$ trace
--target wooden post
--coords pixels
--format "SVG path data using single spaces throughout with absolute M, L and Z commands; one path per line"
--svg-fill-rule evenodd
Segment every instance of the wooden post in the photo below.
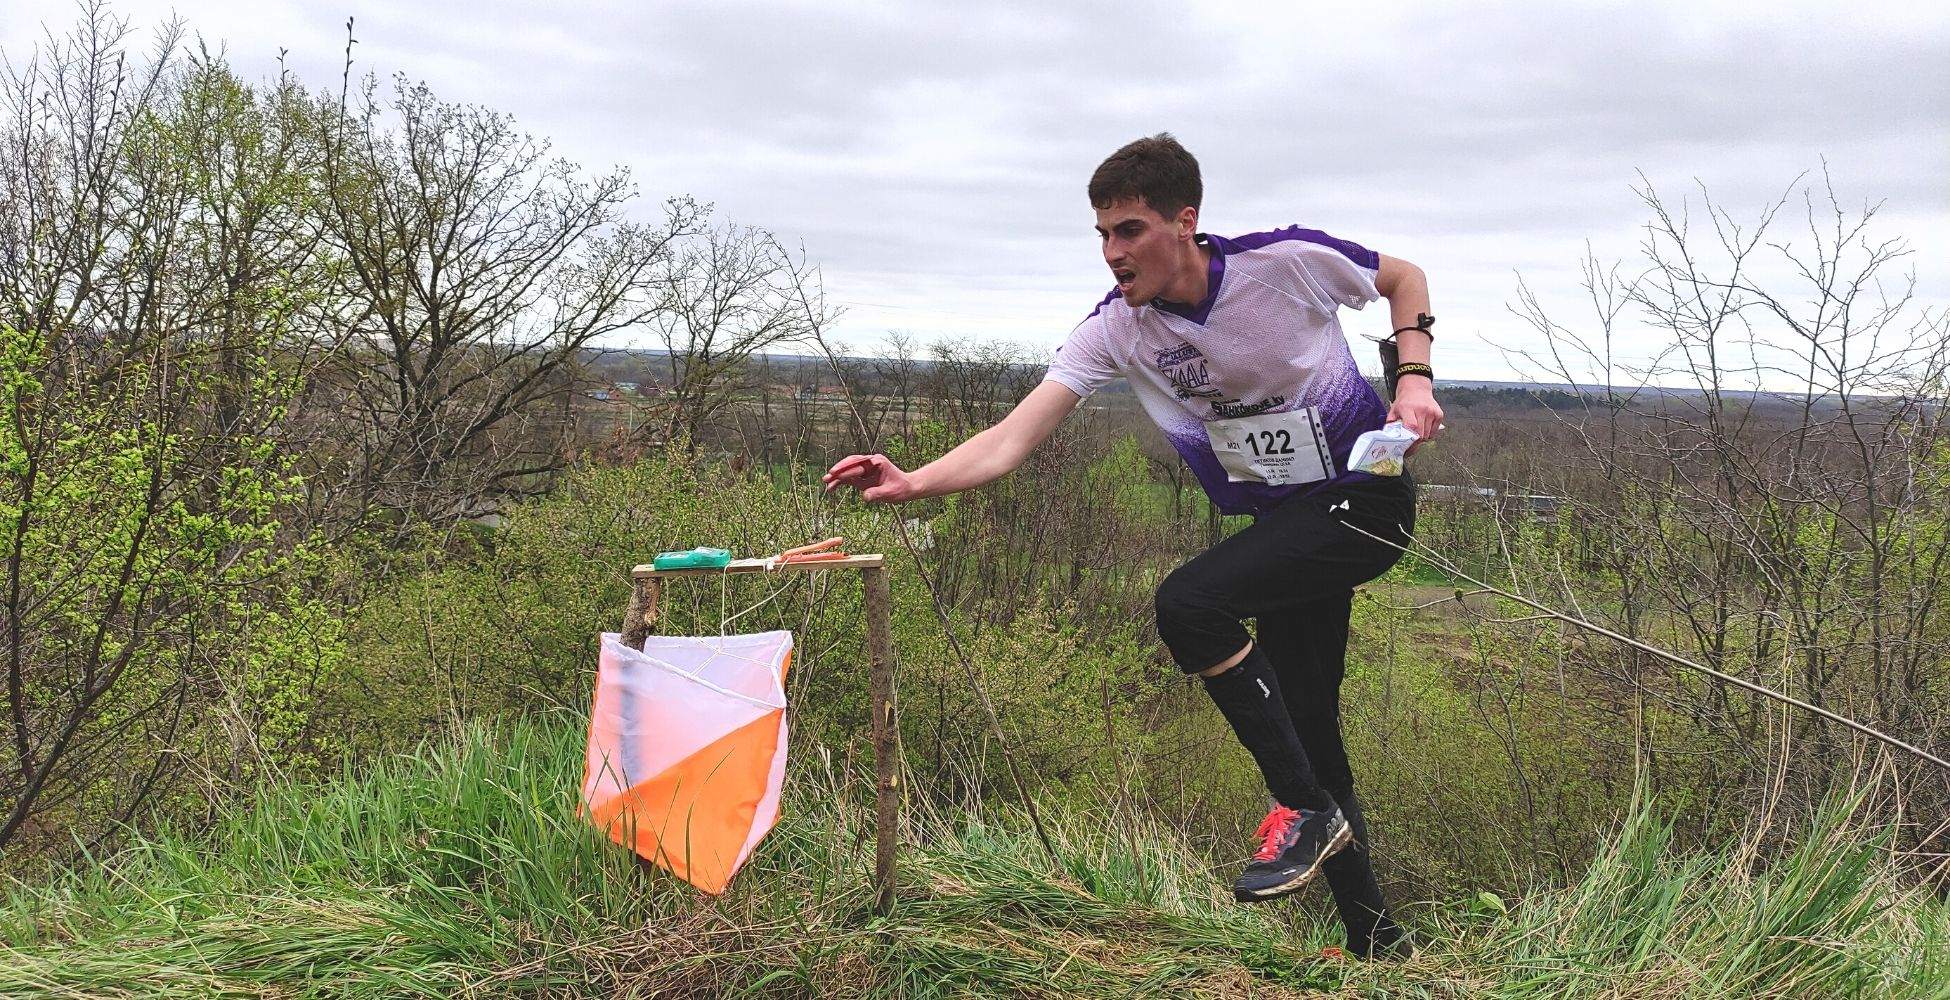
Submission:
M 895 730 L 893 642 L 891 637 L 889 587 L 883 566 L 861 568 L 868 632 L 870 703 L 872 714 L 871 734 L 876 774 L 875 859 L 876 911 L 885 916 L 893 905 L 899 804 L 897 734 Z
M 633 649 L 641 650 L 657 617 L 661 583 L 657 577 L 634 577 L 632 593 L 621 632 L 622 643 Z

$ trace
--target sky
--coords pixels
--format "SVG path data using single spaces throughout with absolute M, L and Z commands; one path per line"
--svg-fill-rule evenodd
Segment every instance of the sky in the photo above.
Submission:
M 1110 287 L 1083 187 L 1098 161 L 1130 138 L 1170 130 L 1201 160 L 1206 193 L 1200 229 L 1228 235 L 1301 223 L 1417 263 L 1429 274 L 1438 337 L 1433 362 L 1443 379 L 1520 379 L 1541 374 L 1514 354 L 1543 344 L 1510 310 L 1521 276 L 1565 327 L 1589 330 L 1577 267 L 1587 248 L 1634 271 L 1648 211 L 1633 188 L 1643 182 L 1697 210 L 1702 186 L 1739 221 L 1752 222 L 1802 174 L 1826 171 L 1846 207 L 1880 203 L 1875 232 L 1908 241 L 1919 297 L 1950 304 L 1950 9 L 1939 3 L 1360 3 L 792 3 L 530 2 L 123 0 L 111 8 L 145 30 L 175 14 L 250 79 L 273 76 L 280 48 L 302 79 L 321 86 L 338 80 L 347 16 L 355 17 L 357 69 L 424 80 L 445 99 L 494 106 L 592 170 L 620 164 L 633 170 L 647 218 L 664 195 L 687 194 L 714 204 L 719 219 L 764 227 L 803 247 L 822 268 L 829 302 L 844 309 L 835 338 L 866 354 L 892 329 L 923 340 L 1004 338 L 1046 357 Z M 0 51 L 21 60 L 44 28 L 65 29 L 76 16 L 71 0 L 0 0 Z M 1626 355 L 1654 356 L 1671 337 L 1633 322 L 1621 334 Z M 1377 305 L 1343 319 L 1350 334 L 1387 332 L 1386 310 Z M 1775 232 L 1806 247 L 1805 215 L 1795 200 Z M 1791 276 L 1772 263 L 1760 273 L 1784 286 Z

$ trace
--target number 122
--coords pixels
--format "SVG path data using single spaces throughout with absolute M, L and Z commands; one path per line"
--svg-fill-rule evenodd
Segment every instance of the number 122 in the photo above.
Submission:
M 1246 439 L 1256 458 L 1272 455 L 1287 455 L 1294 454 L 1295 450 L 1291 445 L 1290 433 L 1284 429 L 1249 432 Z

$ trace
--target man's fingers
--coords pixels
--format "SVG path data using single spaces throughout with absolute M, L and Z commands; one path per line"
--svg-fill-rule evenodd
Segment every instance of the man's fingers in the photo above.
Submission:
M 833 465 L 826 474 L 827 478 L 837 478 L 857 469 L 871 467 L 873 461 L 871 456 L 853 455 L 841 460 Z
M 829 493 L 839 485 L 846 484 L 863 490 L 862 497 L 872 500 L 885 496 L 885 490 L 882 485 L 886 470 L 892 467 L 890 462 L 883 454 L 849 456 L 837 463 L 824 475 L 825 491 Z
M 830 485 L 842 483 L 858 483 L 870 479 L 875 464 L 871 456 L 851 456 L 835 464 L 823 477 Z

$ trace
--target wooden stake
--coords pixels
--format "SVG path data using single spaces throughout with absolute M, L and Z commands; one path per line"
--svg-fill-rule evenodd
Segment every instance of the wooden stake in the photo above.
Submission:
M 661 583 L 657 577 L 635 577 L 633 581 L 632 595 L 628 605 L 621 633 L 623 644 L 633 649 L 641 650 L 657 617 Z
M 885 916 L 893 905 L 899 801 L 898 768 L 895 724 L 893 647 L 890 622 L 890 592 L 884 568 L 876 566 L 861 569 L 865 598 L 868 633 L 870 703 L 872 714 L 871 734 L 876 776 L 875 858 L 876 911 Z

